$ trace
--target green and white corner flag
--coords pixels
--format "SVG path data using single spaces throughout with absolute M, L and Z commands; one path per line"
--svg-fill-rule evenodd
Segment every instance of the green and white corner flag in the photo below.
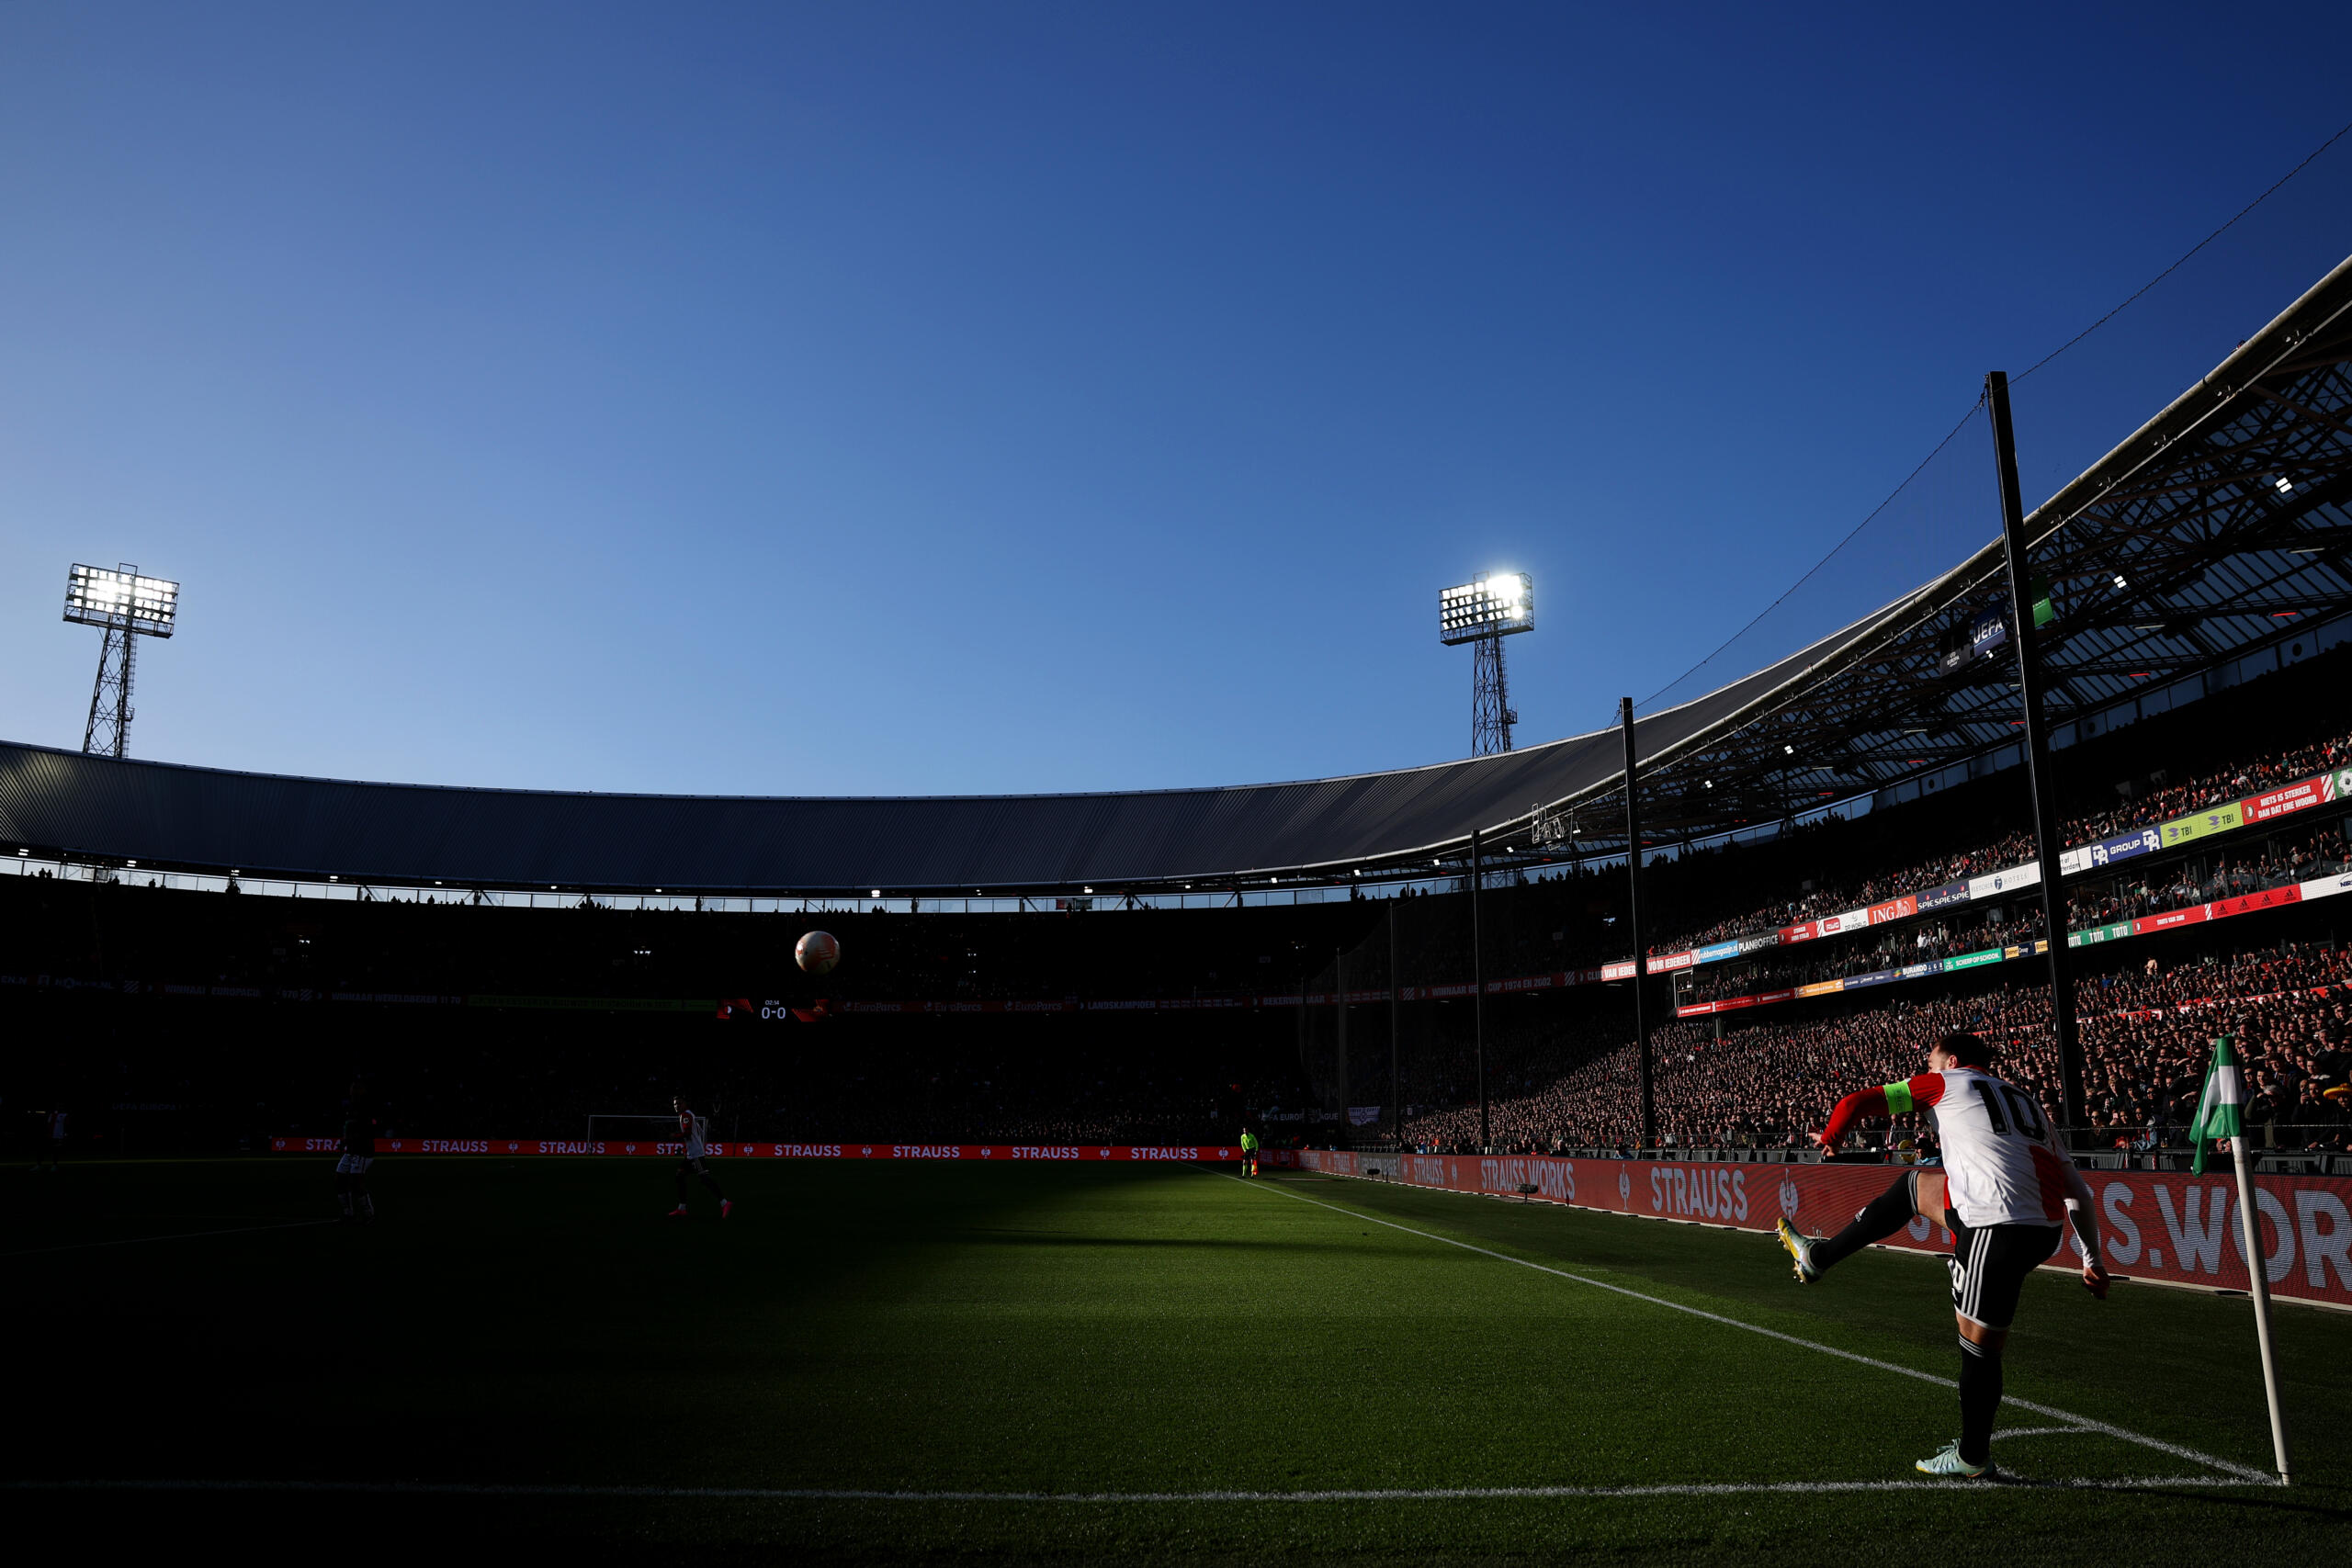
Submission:
M 2217 1138 L 2238 1138 L 2244 1134 L 2243 1112 L 2245 1098 L 2243 1077 L 2227 1036 L 2213 1040 L 2214 1052 L 2189 1134 L 2194 1147 L 2192 1172 L 2201 1175 L 2211 1143 Z

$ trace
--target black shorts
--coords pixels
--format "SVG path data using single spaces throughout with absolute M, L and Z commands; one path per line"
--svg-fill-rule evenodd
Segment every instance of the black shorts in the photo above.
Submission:
M 2060 1226 L 2006 1224 L 1973 1229 L 1956 1224 L 1957 1215 L 1947 1215 L 1954 1235 L 1955 1251 L 1949 1260 L 1955 1312 L 1986 1327 L 2006 1330 L 2012 1324 L 2024 1279 L 2055 1254 L 2062 1236 Z

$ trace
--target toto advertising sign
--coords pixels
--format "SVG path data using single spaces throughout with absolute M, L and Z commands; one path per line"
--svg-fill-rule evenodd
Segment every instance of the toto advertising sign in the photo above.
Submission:
M 1298 1156 L 1304 1167 L 1339 1175 L 1369 1176 L 1454 1191 L 1537 1199 L 1582 1208 L 1768 1232 L 1784 1216 L 1806 1234 L 1827 1235 L 1842 1228 L 1903 1167 L 1557 1158 L 1545 1156 L 1380 1155 L 1307 1151 Z M 2105 1257 L 2111 1272 L 2123 1277 L 2243 1291 L 2249 1287 L 2233 1176 L 2225 1170 L 2208 1174 L 2086 1171 L 2084 1177 L 2098 1202 Z M 2275 1295 L 2352 1307 L 2352 1179 L 2271 1176 L 2255 1179 L 2267 1277 Z M 1930 1252 L 1951 1250 L 1951 1235 L 1922 1218 L 1886 1244 Z M 2067 1237 L 2052 1258 L 2071 1266 L 2075 1254 Z

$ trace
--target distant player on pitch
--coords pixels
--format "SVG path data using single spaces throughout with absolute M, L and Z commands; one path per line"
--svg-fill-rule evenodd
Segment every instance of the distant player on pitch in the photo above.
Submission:
M 677 1205 L 670 1213 L 670 1217 L 688 1217 L 688 1177 L 696 1178 L 719 1201 L 720 1217 L 725 1220 L 731 1212 L 731 1201 L 726 1198 L 718 1181 L 707 1168 L 706 1119 L 695 1115 L 682 1098 L 673 1097 L 673 1109 L 679 1120 L 682 1155 L 674 1174 Z
M 1239 1145 L 1242 1153 L 1245 1177 L 1254 1178 L 1258 1175 L 1259 1166 L 1258 1158 L 1260 1144 L 1255 1133 L 1245 1127 L 1239 1136 Z
M 2029 1093 L 1989 1073 L 1990 1047 L 1975 1036 L 1957 1032 L 1941 1037 L 1927 1055 L 1927 1071 L 1909 1079 L 1849 1094 L 1840 1100 L 1815 1142 L 1829 1153 L 1859 1118 L 1925 1110 L 1934 1118 L 1945 1168 L 1920 1168 L 1903 1174 L 1834 1238 L 1804 1238 L 1783 1217 L 1777 1231 L 1802 1282 L 1812 1283 L 1840 1260 L 1924 1216 L 1951 1231 L 1956 1248 L 1949 1262 L 1959 1335 L 1962 1435 L 1916 1469 L 1932 1475 L 1970 1479 L 1993 1475 L 1989 1447 L 2003 1385 L 2001 1356 L 2025 1278 L 2058 1250 L 2062 1221 L 2072 1219 L 2085 1286 L 2103 1301 L 2108 1289 L 2092 1194 L 2052 1134 L 2049 1119 Z
M 367 1178 L 375 1154 L 375 1120 L 366 1081 L 355 1079 L 346 1095 L 340 1141 L 340 1156 L 335 1168 L 337 1195 L 343 1224 L 372 1224 L 376 1215 Z

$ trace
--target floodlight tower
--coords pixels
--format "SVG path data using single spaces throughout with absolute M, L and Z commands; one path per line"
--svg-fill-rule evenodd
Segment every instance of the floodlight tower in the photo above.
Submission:
M 65 622 L 99 626 L 105 635 L 82 749 L 85 753 L 105 752 L 119 759 L 126 754 L 128 732 L 133 714 L 131 696 L 137 637 L 170 637 L 175 627 L 178 582 L 140 576 L 135 566 L 126 563 L 112 570 L 75 563 L 71 568 L 63 615 Z
M 1532 580 L 1525 573 L 1487 573 L 1467 584 L 1441 591 L 1441 642 L 1446 645 L 1475 643 L 1473 702 L 1473 756 L 1481 756 L 1511 750 L 1511 729 L 1519 716 L 1510 707 L 1502 637 L 1532 630 Z

